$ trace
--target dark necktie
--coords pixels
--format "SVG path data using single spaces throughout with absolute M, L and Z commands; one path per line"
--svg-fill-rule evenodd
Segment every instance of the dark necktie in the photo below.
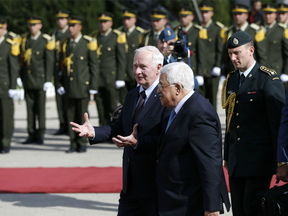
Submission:
M 243 83 L 245 78 L 244 74 L 241 74 L 240 79 L 240 83 L 239 88 Z
M 137 123 L 136 122 L 136 120 L 142 109 L 143 108 L 146 97 L 145 91 L 143 91 L 139 94 L 141 95 L 140 98 L 139 102 L 136 108 L 134 113 L 133 124 Z

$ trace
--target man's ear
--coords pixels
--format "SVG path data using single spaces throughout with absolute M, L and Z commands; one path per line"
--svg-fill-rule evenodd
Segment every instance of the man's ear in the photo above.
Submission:
M 162 67 L 162 64 L 158 64 L 156 68 L 157 68 L 156 76 L 157 75 L 158 76 Z
M 181 92 L 183 88 L 181 84 L 177 83 L 176 85 L 175 83 L 176 92 L 179 93 L 180 93 L 180 90 Z

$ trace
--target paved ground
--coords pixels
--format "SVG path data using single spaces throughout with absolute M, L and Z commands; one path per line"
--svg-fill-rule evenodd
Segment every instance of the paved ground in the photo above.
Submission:
M 122 159 L 122 149 L 118 149 L 112 144 L 106 143 L 88 147 L 87 153 L 81 154 L 77 153 L 67 154 L 63 152 L 69 148 L 69 143 L 68 136 L 54 136 L 52 135 L 58 128 L 59 123 L 57 117 L 56 106 L 54 98 L 48 98 L 46 106 L 46 134 L 43 146 L 35 145 L 25 145 L 19 144 L 27 138 L 26 123 L 26 108 L 25 101 L 15 101 L 15 130 L 13 137 L 11 149 L 11 153 L 4 155 L 0 155 L 0 167 L 84 167 L 93 166 L 102 167 L 113 166 L 120 167 Z M 0 214 L 4 216 L 29 216 L 74 216 L 79 215 L 92 216 L 112 216 L 117 215 L 117 210 L 119 194 L 95 194 L 97 193 L 81 194 L 0 194 Z M 98 125 L 97 113 L 95 103 L 89 104 L 89 113 L 92 124 Z M 221 122 L 224 123 L 224 111 L 218 107 Z M 231 212 L 224 215 L 231 216 Z

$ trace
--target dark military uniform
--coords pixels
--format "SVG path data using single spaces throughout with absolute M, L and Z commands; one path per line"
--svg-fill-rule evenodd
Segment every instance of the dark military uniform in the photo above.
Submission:
M 144 31 L 145 30 L 140 27 L 136 26 L 132 27 L 133 29 L 131 32 L 124 28 L 124 26 L 122 26 L 117 29 L 127 34 L 126 35 L 126 39 L 127 43 L 126 44 L 126 50 L 127 54 L 126 59 L 126 71 L 124 74 L 125 87 L 119 89 L 120 97 L 120 101 L 122 105 L 126 96 L 128 92 L 135 88 L 137 84 L 134 75 L 133 71 L 133 67 L 134 53 L 137 48 L 139 48 L 139 39 Z M 125 9 L 122 16 L 124 17 L 135 16 L 135 14 L 130 11 L 127 14 Z
M 216 110 L 217 106 L 217 95 L 220 77 L 220 72 L 219 76 L 211 75 L 211 72 L 216 66 L 220 71 L 223 46 L 223 33 L 225 30 L 225 26 L 217 21 L 216 23 L 212 22 L 205 27 L 201 26 L 199 30 L 199 34 L 198 47 L 199 50 L 198 55 L 198 73 L 204 77 L 204 85 L 200 87 L 202 93 L 203 92 L 204 97 L 206 97 L 214 107 Z M 201 4 L 199 5 L 200 11 L 213 11 L 213 7 L 211 5 Z
M 282 108 L 284 104 L 285 96 L 283 84 L 275 71 L 262 66 L 255 62 L 255 64 L 242 83 L 240 85 L 240 74 L 238 69 L 228 74 L 227 79 L 223 82 L 222 97 L 225 101 L 222 101 L 222 107 L 226 109 L 227 123 L 224 146 L 224 160 L 229 162 L 228 167 L 232 203 L 233 215 L 237 216 L 250 215 L 257 215 L 256 202 L 256 194 L 261 190 L 266 190 L 269 188 L 272 175 L 276 173 L 276 162 L 277 140 Z M 238 44 L 240 39 L 233 34 L 233 40 Z
M 109 33 L 105 36 L 98 32 L 92 33 L 91 36 L 97 39 L 98 45 L 97 51 L 97 55 L 99 63 L 100 72 L 99 81 L 99 92 L 94 96 L 96 101 L 97 109 L 98 109 L 99 121 L 101 126 L 105 125 L 110 124 L 110 119 L 112 116 L 113 111 L 116 107 L 118 102 L 119 95 L 119 91 L 115 87 L 115 80 L 124 80 L 124 74 L 126 70 L 126 36 L 120 31 L 111 29 Z M 100 21 L 108 17 L 112 19 L 107 13 L 101 13 L 99 17 Z
M 153 46 L 157 47 L 158 45 L 158 39 L 161 32 L 162 30 L 166 27 L 164 26 L 163 25 L 163 29 L 162 28 L 159 32 L 155 32 L 155 30 L 146 30 L 142 35 L 139 42 L 141 47 L 150 45 Z M 155 9 L 151 11 L 151 15 L 150 16 L 151 20 L 155 20 L 157 21 L 161 19 L 166 19 L 166 13 L 160 10 L 156 9 Z
M 245 25 L 246 27 L 244 31 L 248 33 L 250 35 L 254 42 L 255 51 L 254 53 L 254 57 L 259 64 L 262 65 L 266 65 L 267 54 L 266 43 L 264 39 L 265 38 L 265 34 L 264 29 L 263 27 L 253 23 L 249 25 L 249 24 L 247 21 Z M 222 74 L 225 75 L 234 70 L 234 67 L 230 59 L 226 48 L 224 48 L 223 53 L 223 57 L 222 62 L 223 60 Z M 242 29 L 237 29 L 236 25 L 231 25 L 228 29 L 225 34 L 224 43 L 226 43 L 231 36 L 233 34 Z M 234 13 L 239 13 L 244 12 L 248 13 L 248 7 L 244 5 L 235 5 L 235 8 L 231 11 Z
M 67 117 L 68 123 L 73 122 L 84 123 L 84 113 L 88 111 L 88 104 L 90 97 L 89 90 L 98 90 L 99 74 L 99 70 L 96 51 L 97 47 L 97 41 L 89 36 L 81 36 L 80 40 L 76 43 L 74 49 L 73 47 L 71 38 L 65 40 L 65 41 L 61 46 L 60 58 L 63 63 L 63 73 L 62 82 L 57 85 L 57 89 L 62 86 L 64 87 L 67 100 Z M 74 132 L 71 126 L 69 126 L 70 146 L 70 152 L 78 151 L 79 152 L 85 152 L 86 150 L 87 138 L 83 137 L 79 137 L 78 133 Z M 68 25 L 75 24 L 74 20 L 81 22 L 82 18 L 71 16 L 71 19 Z
M 62 43 L 70 36 L 68 28 L 68 24 L 67 27 L 65 31 L 63 32 L 59 29 L 54 30 L 51 35 L 51 36 L 55 38 L 56 41 L 55 58 L 54 81 L 54 83 L 60 82 L 57 79 L 61 77 L 62 73 L 60 65 L 60 58 L 59 54 L 60 44 Z M 59 121 L 60 125 L 59 126 L 59 130 L 55 135 L 60 134 L 58 135 L 68 132 L 67 116 L 65 110 L 65 95 L 61 95 L 57 92 L 57 88 L 55 88 L 55 95 L 58 114 Z M 56 15 L 56 19 L 63 18 L 69 18 L 69 12 L 65 10 L 60 10 Z
M 45 131 L 45 111 L 46 93 L 43 88 L 45 82 L 51 82 L 54 67 L 54 57 L 55 41 L 49 35 L 40 33 L 39 37 L 35 40 L 32 39 L 30 33 L 24 35 L 22 40 L 21 47 L 21 56 L 22 66 L 20 75 L 23 82 L 25 92 L 26 106 L 27 106 L 28 130 L 29 137 L 26 143 L 30 143 L 35 141 L 40 144 L 43 144 L 43 140 Z M 28 20 L 28 24 L 41 23 L 41 19 L 37 17 L 32 17 Z M 38 121 L 38 130 L 36 127 L 36 118 Z
M 1 70 L 0 85 L 0 153 L 8 153 L 10 149 L 10 145 L 13 131 L 14 121 L 14 110 L 13 99 L 8 96 L 8 89 L 16 89 L 16 79 L 19 75 L 20 67 L 19 57 L 20 51 L 19 44 L 14 42 L 12 38 L 9 33 L 2 36 L 4 40 L 0 44 L 0 66 Z M 2 28 L 4 23 L 6 23 L 6 20 L 0 20 L 0 28 Z

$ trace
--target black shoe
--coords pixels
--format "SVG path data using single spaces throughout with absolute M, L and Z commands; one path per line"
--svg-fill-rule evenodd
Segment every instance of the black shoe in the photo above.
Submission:
M 26 141 L 22 142 L 22 144 L 31 144 L 36 142 L 36 139 L 31 137 L 28 137 Z
M 36 144 L 41 145 L 45 144 L 44 143 L 43 138 L 37 138 L 36 143 Z
M 11 148 L 3 148 L 1 152 L 2 154 L 6 154 L 9 153 L 10 149 Z
M 74 147 L 70 147 L 67 151 L 64 152 L 68 153 L 72 153 L 77 151 L 76 150 Z
M 62 128 L 61 128 L 52 135 L 65 135 L 69 132 L 68 131 Z
M 82 153 L 86 152 L 86 146 L 80 146 L 77 151 L 78 153 Z

